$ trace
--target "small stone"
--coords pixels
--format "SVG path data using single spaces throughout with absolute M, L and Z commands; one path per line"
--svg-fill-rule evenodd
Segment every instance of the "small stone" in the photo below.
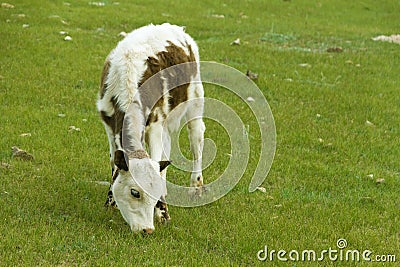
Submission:
M 119 33 L 118 36 L 126 37 L 127 35 L 127 33 L 123 31 Z
M 383 178 L 377 178 L 376 181 L 377 184 L 381 184 L 385 182 L 385 179 Z
M 331 47 L 326 50 L 328 52 L 339 53 L 343 52 L 343 48 L 341 47 Z
M 81 129 L 76 127 L 72 125 L 73 126 L 69 126 L 69 132 L 71 132 L 75 131 L 80 132 L 81 130 Z
M 1 162 L 0 166 L 2 167 L 0 168 L 9 169 L 12 167 L 11 165 L 7 163 Z
M 372 40 L 377 41 L 384 41 L 393 43 L 397 43 L 400 44 L 400 34 L 393 34 L 389 36 L 382 35 L 372 38 Z
M 240 45 L 240 38 L 238 38 L 232 42 L 231 43 L 230 45 Z
M 257 187 L 255 188 L 263 193 L 266 193 L 266 188 L 262 187 Z
M 249 70 L 247 70 L 246 75 L 249 79 L 253 80 L 257 80 L 258 78 L 258 74 L 256 73 L 254 73 Z
M 17 159 L 28 161 L 33 160 L 33 156 L 27 152 L 15 146 L 13 146 L 12 149 L 13 157 Z
M 375 126 L 374 123 L 370 122 L 372 121 L 366 120 L 365 124 L 368 126 L 373 127 Z
M 72 37 L 71 36 L 67 36 L 63 39 L 66 41 L 72 41 Z
M 31 25 L 27 24 L 23 24 L 22 26 L 23 28 L 27 28 Z
M 18 136 L 22 137 L 30 137 L 31 135 L 31 133 L 23 133 Z
M 255 99 L 253 97 L 249 96 L 250 97 L 247 97 L 246 101 L 249 102 L 255 102 Z
M 15 6 L 11 4 L 7 3 L 2 3 L 1 6 L 2 8 L 13 9 Z
M 105 3 L 103 2 L 89 2 L 89 6 L 90 5 L 101 7 L 105 6 Z
M 59 115 L 57 116 L 62 118 L 66 117 L 66 114 L 64 114 L 60 113 L 61 114 L 57 114 Z
M 309 68 L 312 66 L 310 64 L 306 63 L 302 63 L 298 65 L 301 67 L 305 68 Z
M 249 17 L 243 13 L 245 12 L 240 12 L 239 15 L 240 18 L 246 19 Z
M 211 15 L 211 17 L 219 19 L 223 19 L 226 17 L 224 15 L 220 14 L 215 14 Z

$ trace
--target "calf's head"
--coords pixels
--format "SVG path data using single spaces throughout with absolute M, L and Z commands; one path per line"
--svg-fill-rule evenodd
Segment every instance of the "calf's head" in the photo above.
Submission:
M 112 192 L 117 205 L 123 217 L 130 227 L 133 232 L 140 232 L 151 233 L 154 229 L 154 209 L 158 201 L 162 196 L 166 195 L 166 181 L 160 176 L 160 171 L 168 165 L 164 162 L 160 163 L 150 159 L 144 151 L 140 151 L 139 157 L 135 157 L 120 150 L 116 150 L 114 160 L 118 170 L 118 174 L 112 186 Z

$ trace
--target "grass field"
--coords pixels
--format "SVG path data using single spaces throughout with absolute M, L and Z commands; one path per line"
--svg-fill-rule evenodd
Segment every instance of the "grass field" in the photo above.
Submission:
M 400 48 L 398 44 L 371 41 L 373 36 L 399 33 L 400 5 L 397 1 L 327 1 L 246 0 L 242 1 L 104 1 L 104 7 L 88 1 L 33 1 L 9 0 L 14 8 L 3 5 L 0 11 L 0 176 L 1 180 L 0 191 L 0 266 L 334 266 L 383 266 L 378 262 L 331 260 L 326 256 L 324 261 L 279 261 L 275 252 L 273 260 L 259 261 L 256 254 L 263 249 L 292 251 L 338 249 L 337 242 L 340 238 L 348 240 L 346 249 L 372 252 L 371 259 L 375 260 L 377 255 L 396 255 L 397 263 L 388 263 L 384 266 L 396 266 L 400 260 L 400 104 Z M 206 96 L 219 99 L 232 106 L 249 126 L 252 154 L 244 177 L 227 196 L 211 204 L 196 208 L 169 207 L 173 222 L 167 226 L 157 226 L 153 235 L 145 237 L 132 234 L 118 211 L 107 210 L 103 207 L 108 187 L 95 182 L 109 180 L 108 141 L 95 107 L 102 65 L 106 56 L 121 38 L 118 34 L 151 23 L 164 22 L 185 25 L 187 31 L 198 43 L 202 60 L 217 61 L 233 67 L 245 73 L 248 69 L 260 75 L 256 83 L 267 99 L 275 118 L 277 134 L 277 148 L 273 165 L 263 185 L 267 192 L 248 193 L 248 185 L 257 163 L 259 152 L 257 126 L 245 105 L 230 95 L 206 85 Z M 219 149 L 215 161 L 204 173 L 205 181 L 212 181 L 227 165 L 228 137 L 216 123 L 207 120 L 207 138 L 214 139 Z M 12 158 L 11 146 L 17 146 L 34 155 L 33 161 L 23 161 Z M 179 184 L 189 184 L 189 174 L 170 167 L 169 178 Z M 59 31 L 66 31 L 73 41 L 66 41 Z M 241 46 L 230 46 L 231 41 L 241 39 Z M 187 137 L 181 136 L 181 145 L 187 147 Z M 340 46 L 343 52 L 326 52 Z M 70 126 L 78 127 L 81 131 L 69 130 Z

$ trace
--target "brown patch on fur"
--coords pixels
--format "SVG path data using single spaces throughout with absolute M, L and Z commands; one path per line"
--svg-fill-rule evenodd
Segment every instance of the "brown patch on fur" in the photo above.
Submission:
M 155 207 L 156 208 L 160 210 L 162 215 L 161 222 L 167 222 L 171 220 L 171 218 L 168 212 L 168 207 L 166 202 L 165 201 L 165 200 L 163 196 L 157 203 Z
M 128 157 L 131 159 L 132 158 L 142 159 L 145 158 L 149 158 L 149 157 L 148 153 L 144 150 L 136 150 L 132 151 L 128 153 Z
M 113 184 L 118 176 L 119 174 L 119 169 L 116 169 L 112 177 L 112 183 L 110 184 Z
M 170 67 L 184 63 L 195 62 L 195 57 L 190 45 L 185 44 L 189 51 L 189 55 L 185 53 L 183 48 L 171 42 L 168 42 L 169 44 L 164 51 L 159 52 L 155 57 L 148 57 L 146 64 L 147 64 L 147 68 L 144 73 L 141 80 L 138 85 L 140 90 L 141 99 L 144 106 L 151 108 L 151 112 L 145 124 L 148 125 L 159 120 L 158 116 L 154 113 L 156 107 L 162 108 L 165 100 L 164 91 L 164 80 L 170 86 L 179 85 L 169 91 L 169 95 L 168 102 L 171 110 L 181 103 L 188 99 L 188 94 L 187 89 L 189 85 L 191 78 L 196 75 L 197 69 L 195 64 L 186 64 L 171 69 L 162 74 L 166 76 L 161 78 L 160 71 Z M 166 115 L 162 113 L 165 119 Z M 159 75 L 157 76 L 151 77 L 154 75 Z
M 119 170 L 129 171 L 129 160 L 125 152 L 121 150 L 117 150 L 115 151 L 114 162 L 115 166 L 117 166 Z
M 156 122 L 159 120 L 158 115 L 157 113 L 153 112 L 151 113 L 150 113 L 146 123 L 146 126 Z
M 106 207 L 112 207 L 116 208 L 117 206 L 115 201 L 113 197 L 112 188 L 112 186 L 119 174 L 119 169 L 116 169 L 113 174 L 111 183 L 109 189 L 108 194 L 107 192 L 107 197 L 106 201 L 104 205 Z
M 103 98 L 107 89 L 108 85 L 106 84 L 106 80 L 109 73 L 109 68 L 110 70 L 111 63 L 108 57 L 107 58 L 105 62 L 103 67 L 101 79 L 100 92 L 100 98 Z
M 121 110 L 117 104 L 117 100 L 113 97 L 110 99 L 114 109 L 114 114 L 110 116 L 107 115 L 106 112 L 102 111 L 101 110 L 100 115 L 102 119 L 112 130 L 114 134 L 114 135 L 120 133 L 121 133 L 123 121 L 125 113 L 125 112 L 121 111 Z M 111 68 L 110 56 L 113 52 L 112 50 L 111 52 L 106 59 L 103 68 L 101 77 L 101 81 L 99 94 L 101 99 L 105 96 L 107 89 L 108 85 L 106 82 L 107 78 L 109 74 L 110 66 Z
M 114 134 L 120 134 L 122 130 L 124 117 L 126 113 L 122 111 L 117 104 L 116 98 L 112 97 L 111 100 L 113 106 L 114 112 L 114 114 L 110 116 L 107 115 L 106 112 L 102 111 L 101 110 L 100 115 L 102 119 L 112 130 Z M 122 134 L 121 137 L 122 139 Z
M 106 203 L 105 201 L 104 206 L 108 208 L 108 207 L 112 207 L 116 208 L 116 206 L 117 206 L 115 201 L 113 197 L 113 192 L 112 194 L 111 186 L 110 186 L 107 196 Z
M 152 109 L 146 121 L 146 125 L 153 123 L 166 118 L 166 114 L 162 113 L 162 119 L 155 111 L 155 107 L 160 107 L 161 112 L 165 99 L 163 94 L 164 86 L 164 78 L 169 86 L 177 84 L 180 85 L 170 90 L 169 91 L 168 102 L 171 110 L 181 103 L 188 99 L 187 90 L 191 78 L 198 72 L 195 64 L 187 64 L 174 68 L 166 73 L 163 80 L 160 74 L 150 79 L 149 78 L 166 68 L 184 63 L 195 62 L 195 57 L 190 45 L 186 44 L 189 54 L 186 54 L 183 48 L 168 41 L 169 44 L 164 51 L 159 52 L 155 57 L 148 57 L 146 62 L 147 66 L 142 78 L 138 84 L 141 98 L 142 106 Z M 120 109 L 114 96 L 111 100 L 114 110 L 114 114 L 110 116 L 103 111 L 100 112 L 101 119 L 112 129 L 114 135 L 119 134 L 122 140 L 122 130 L 125 113 Z M 99 94 L 101 99 L 105 96 L 108 86 L 106 82 L 111 65 L 111 63 L 108 56 L 105 62 L 102 73 L 100 90 Z

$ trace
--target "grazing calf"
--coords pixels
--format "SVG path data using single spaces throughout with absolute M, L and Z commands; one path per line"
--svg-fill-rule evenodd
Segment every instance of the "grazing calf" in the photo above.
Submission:
M 107 57 L 103 70 L 97 107 L 108 136 L 110 151 L 110 161 L 112 169 L 112 181 L 105 206 L 117 206 L 133 232 L 143 231 L 150 234 L 154 229 L 154 213 L 157 221 L 164 222 L 170 219 L 165 201 L 166 191 L 166 167 L 169 163 L 171 145 L 169 133 L 178 128 L 183 117 L 186 119 L 191 149 L 193 156 L 193 170 L 191 176 L 191 186 L 199 187 L 203 185 L 201 162 L 203 146 L 203 136 L 205 128 L 202 118 L 204 102 L 204 93 L 200 78 L 198 47 L 192 38 L 180 27 L 166 23 L 161 25 L 149 25 L 138 29 L 128 34 Z M 148 152 L 144 149 L 147 142 Z M 171 112 L 176 108 L 177 112 Z

